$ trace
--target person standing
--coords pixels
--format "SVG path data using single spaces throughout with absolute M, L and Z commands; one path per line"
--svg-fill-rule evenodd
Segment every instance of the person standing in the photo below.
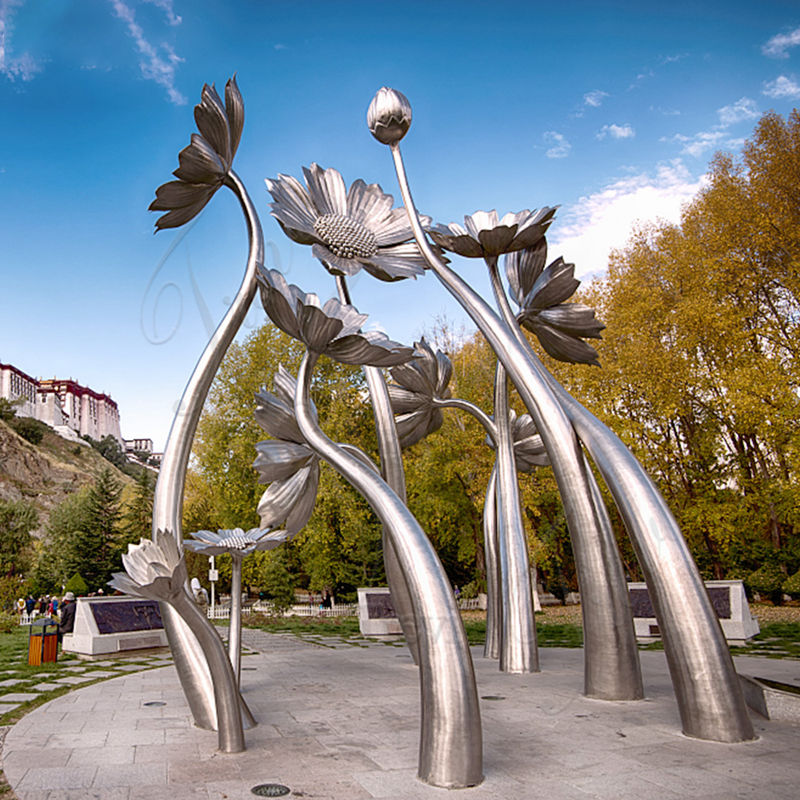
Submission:
M 62 640 L 64 633 L 72 633 L 74 629 L 76 607 L 75 596 L 73 592 L 69 591 L 65 594 L 61 608 L 61 618 L 58 630 L 58 638 L 59 644 Z

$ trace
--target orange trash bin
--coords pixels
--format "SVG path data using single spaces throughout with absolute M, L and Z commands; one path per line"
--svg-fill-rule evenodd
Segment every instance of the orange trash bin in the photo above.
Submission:
M 48 618 L 33 622 L 30 627 L 28 658 L 28 665 L 37 666 L 44 663 L 57 661 L 58 635 L 58 621 Z

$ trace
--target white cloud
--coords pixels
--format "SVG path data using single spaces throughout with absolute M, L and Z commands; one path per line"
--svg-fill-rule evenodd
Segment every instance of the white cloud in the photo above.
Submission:
M 151 4 L 164 11 L 167 18 L 168 23 L 173 26 L 181 24 L 182 18 L 174 13 L 173 0 L 143 0 L 143 2 Z
M 24 81 L 29 81 L 36 74 L 42 70 L 42 65 L 30 53 L 26 52 L 18 56 L 14 56 L 11 45 L 11 36 L 13 29 L 12 22 L 15 10 L 24 5 L 24 0 L 0 0 L 0 72 L 13 82 L 18 78 Z
M 614 181 L 596 193 L 581 198 L 578 202 L 564 210 L 550 229 L 549 240 L 551 259 L 561 254 L 567 262 L 576 264 L 576 276 L 595 275 L 606 271 L 610 250 L 624 246 L 638 222 L 661 220 L 679 222 L 682 206 L 694 197 L 703 184 L 703 178 L 695 179 L 679 159 L 659 167 L 654 175 L 644 173 Z
M 186 97 L 175 88 L 175 76 L 177 65 L 183 61 L 168 44 L 162 43 L 159 49 L 148 41 L 141 26 L 136 22 L 133 10 L 121 0 L 111 0 L 116 16 L 126 23 L 129 35 L 133 40 L 141 57 L 139 64 L 142 75 L 146 79 L 151 80 L 166 89 L 170 101 L 178 105 L 184 105 L 187 101 Z M 162 8 L 162 3 L 156 3 Z
M 543 134 L 543 139 L 547 145 L 552 145 L 546 152 L 546 156 L 552 159 L 563 158 L 569 155 L 571 149 L 571 145 L 562 134 L 555 131 L 548 131 Z
M 717 112 L 720 122 L 707 131 L 702 131 L 690 136 L 682 134 L 676 134 L 670 138 L 662 138 L 661 141 L 671 141 L 683 144 L 682 153 L 698 158 L 713 148 L 722 145 L 732 148 L 738 147 L 741 143 L 741 139 L 731 137 L 728 132 L 728 128 L 740 122 L 747 121 L 757 118 L 760 113 L 754 99 L 743 97 L 734 103 L 720 108 Z
M 742 97 L 735 103 L 718 109 L 718 113 L 721 125 L 726 127 L 740 122 L 757 118 L 759 113 L 756 103 L 751 99 L 746 97 Z
M 766 44 L 762 46 L 762 53 L 768 56 L 778 58 L 789 58 L 787 51 L 789 48 L 800 45 L 800 28 L 798 28 L 786 34 L 779 34 L 772 37 Z
M 636 135 L 634 129 L 628 124 L 621 125 L 613 124 L 608 125 L 604 125 L 595 137 L 599 139 L 603 139 L 607 136 L 616 139 L 623 139 L 632 138 Z
M 599 90 L 594 90 L 585 94 L 584 95 L 584 105 L 592 107 L 599 107 L 605 98 L 609 96 L 609 93 Z
M 792 78 L 782 75 L 773 81 L 764 84 L 762 94 L 776 99 L 785 97 L 794 98 L 800 97 L 800 85 Z

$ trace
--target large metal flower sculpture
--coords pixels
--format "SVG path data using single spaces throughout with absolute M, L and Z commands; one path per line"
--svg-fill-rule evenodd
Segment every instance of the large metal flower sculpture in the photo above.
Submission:
M 108 585 L 125 593 L 146 597 L 168 604 L 190 628 L 206 657 L 212 677 L 220 749 L 225 752 L 239 752 L 245 749 L 240 700 L 236 679 L 230 660 L 216 631 L 186 591 L 187 575 L 185 560 L 172 533 L 158 529 L 153 539 L 142 539 L 138 545 L 129 544 L 127 553 L 122 555 L 125 573 L 114 573 Z
M 329 299 L 323 306 L 316 294 L 306 294 L 296 286 L 288 284 L 280 272 L 261 267 L 258 273 L 262 302 L 268 316 L 281 330 L 304 343 L 310 352 L 327 356 L 343 364 L 388 367 L 408 361 L 413 353 L 412 349 L 391 340 L 385 334 L 375 331 L 362 332 L 361 328 L 368 316 L 359 313 L 353 306 L 347 305 L 334 298 Z
M 605 325 L 596 318 L 594 309 L 580 303 L 567 303 L 581 282 L 574 277 L 574 265 L 567 263 L 560 257 L 545 268 L 548 247 L 543 237 L 534 247 L 507 254 L 505 265 L 512 296 L 520 307 L 517 319 L 521 325 L 535 334 L 548 354 L 561 361 L 599 365 L 597 351 L 582 338 L 598 338 Z
M 148 208 L 153 211 L 168 211 L 155 222 L 157 230 L 181 226 L 194 218 L 205 206 L 217 190 L 222 186 L 231 167 L 241 136 L 244 120 L 244 104 L 234 76 L 226 84 L 224 105 L 213 86 L 204 85 L 200 104 L 195 107 L 195 120 L 200 133 L 192 134 L 190 144 L 179 153 L 179 168 L 172 173 L 179 179 L 164 184 L 156 189 L 156 198 Z
M 259 483 L 270 485 L 260 499 L 257 510 L 263 527 L 283 525 L 288 535 L 293 536 L 306 525 L 314 509 L 319 481 L 319 457 L 306 443 L 299 431 L 293 409 L 296 381 L 281 364 L 274 379 L 274 393 L 263 390 L 256 394 L 255 419 L 273 439 L 256 443 L 258 455 L 253 465 L 259 474 Z
M 395 383 L 388 386 L 389 395 L 401 446 L 407 448 L 441 427 L 443 423 L 443 415 L 435 400 L 449 399 L 451 395 L 448 385 L 452 375 L 452 362 L 443 352 L 433 350 L 424 338 L 415 343 L 414 358 L 405 364 L 394 367 L 390 373 Z
M 404 208 L 393 208 L 393 196 L 384 193 L 379 185 L 356 180 L 347 191 L 342 175 L 335 168 L 324 169 L 313 162 L 309 168 L 303 168 L 305 187 L 294 176 L 282 175 L 265 183 L 274 200 L 271 205 L 272 213 L 289 237 L 300 244 L 312 245 L 312 252 L 333 275 L 353 275 L 363 268 L 375 277 L 384 281 L 394 281 L 423 274 L 426 263 L 413 239 L 413 233 Z
M 508 213 L 500 220 L 496 211 L 479 211 L 464 217 L 464 226 L 454 223 L 433 226 L 429 230 L 431 238 L 444 249 L 469 258 L 495 258 L 502 254 L 520 250 L 531 246 L 543 237 L 555 214 L 556 208 L 545 207 L 540 210 L 525 210 L 515 213 Z

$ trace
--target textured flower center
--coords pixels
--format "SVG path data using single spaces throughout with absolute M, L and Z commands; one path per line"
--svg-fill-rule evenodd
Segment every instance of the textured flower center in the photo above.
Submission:
M 246 537 L 239 535 L 232 535 L 221 540 L 220 544 L 224 547 L 230 550 L 243 550 L 247 548 L 251 542 Z
M 317 234 L 334 254 L 343 258 L 369 258 L 377 252 L 378 247 L 375 236 L 370 230 L 360 223 L 346 216 L 337 214 L 326 214 L 317 218 L 314 223 L 314 229 Z

